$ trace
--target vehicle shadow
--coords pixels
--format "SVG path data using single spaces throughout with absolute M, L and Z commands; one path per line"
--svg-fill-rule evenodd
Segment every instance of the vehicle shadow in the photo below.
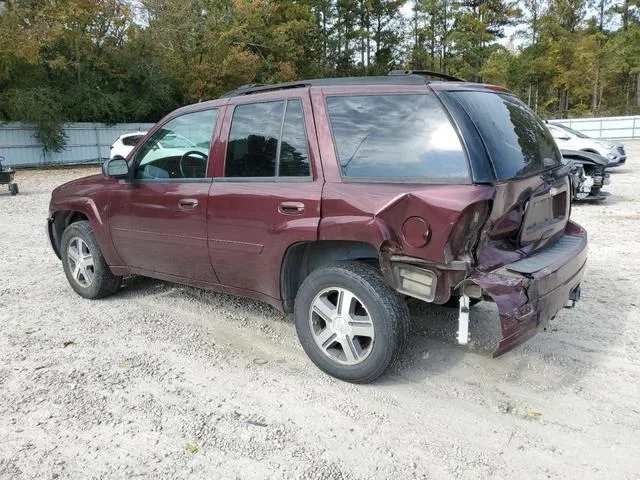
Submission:
M 121 298 L 162 298 L 193 301 L 197 306 L 228 310 L 228 319 L 253 317 L 271 322 L 275 321 L 285 323 L 292 323 L 290 316 L 281 312 L 267 303 L 235 295 L 203 289 L 137 275 L 125 277 L 121 290 L 116 297 Z
M 455 363 L 455 356 L 471 351 L 490 359 L 500 338 L 500 327 L 497 315 L 497 309 L 493 303 L 485 302 L 471 308 L 473 317 L 470 327 L 471 343 L 467 346 L 458 346 L 456 340 L 458 309 L 428 304 L 415 300 L 409 299 L 411 317 L 409 346 L 405 355 L 406 359 L 422 358 L 426 352 L 439 351 L 439 355 L 452 356 Z M 265 303 L 230 294 L 216 292 L 135 275 L 125 278 L 122 288 L 114 300 L 121 301 L 125 299 L 177 299 L 193 301 L 199 307 L 208 307 L 225 312 L 225 318 L 231 321 L 238 318 L 250 319 L 255 323 L 279 324 L 295 339 L 292 315 L 285 314 Z M 401 360 L 402 370 L 410 371 L 414 362 Z M 241 325 L 250 325 L 245 321 L 241 321 Z
M 628 167 L 615 167 L 613 168 L 609 168 L 605 171 L 608 173 L 619 174 L 623 174 L 632 173 L 632 169 Z
M 606 207 L 621 204 L 619 203 L 638 202 L 638 198 L 621 194 L 615 187 L 611 188 L 611 184 L 604 187 L 604 193 L 606 194 L 606 198 L 573 200 L 572 207 L 580 209 L 582 207 L 590 208 L 599 207 Z
M 501 338 L 500 323 L 496 304 L 490 302 L 483 302 L 470 308 L 470 322 L 469 326 L 470 340 L 468 345 L 459 345 L 457 341 L 458 317 L 458 308 L 428 304 L 410 300 L 411 326 L 411 333 L 408 346 L 403 358 L 396 368 L 396 374 L 415 381 L 423 377 L 441 375 L 470 355 L 491 360 Z
M 562 309 L 551 322 L 547 331 L 541 330 L 535 337 L 494 359 L 493 354 L 501 338 L 500 323 L 496 305 L 492 302 L 483 302 L 470 308 L 470 343 L 466 346 L 458 345 L 456 338 L 457 328 L 457 309 L 425 304 L 412 306 L 412 332 L 406 352 L 391 374 L 380 379 L 383 385 L 403 383 L 450 383 L 450 379 L 456 379 L 455 388 L 484 389 L 478 383 L 479 378 L 491 378 L 495 388 L 503 392 L 515 384 L 537 391 L 562 391 L 575 388 L 580 389 L 580 382 L 603 364 L 611 363 L 625 341 L 631 321 L 635 316 L 632 305 L 617 305 L 615 317 L 610 314 L 617 298 L 625 299 L 624 286 L 617 282 L 604 294 L 597 283 L 589 280 L 601 274 L 595 265 L 589 272 L 593 277 L 588 277 L 583 284 L 582 300 L 572 309 Z
M 541 332 L 528 342 L 501 356 L 494 359 L 493 354 L 501 337 L 500 323 L 497 308 L 494 303 L 486 301 L 471 307 L 470 342 L 467 346 L 458 345 L 456 338 L 458 310 L 453 308 L 410 301 L 411 327 L 407 348 L 399 360 L 376 384 L 383 387 L 409 383 L 444 382 L 453 377 L 461 380 L 464 385 L 477 382 L 470 377 L 475 375 L 490 376 L 500 382 L 510 383 L 515 379 L 533 389 L 552 390 L 568 388 L 575 384 L 600 362 L 624 332 L 611 330 L 608 342 L 600 339 L 596 349 L 588 337 L 594 333 L 583 328 L 585 303 L 596 301 L 585 299 L 573 310 L 563 310 L 551 324 L 551 332 Z M 120 293 L 113 299 L 133 298 L 149 298 L 150 303 L 159 298 L 187 300 L 196 313 L 201 312 L 205 315 L 212 310 L 222 312 L 226 320 L 250 336 L 253 329 L 273 329 L 288 338 L 290 344 L 297 344 L 295 329 L 291 315 L 284 314 L 268 304 L 232 295 L 189 287 L 144 277 L 133 276 L 127 278 Z

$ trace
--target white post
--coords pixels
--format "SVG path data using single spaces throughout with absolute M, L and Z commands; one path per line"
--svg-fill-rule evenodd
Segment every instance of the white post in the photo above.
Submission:
M 469 340 L 469 298 L 466 294 L 461 294 L 459 301 L 460 306 L 459 309 L 459 313 L 457 338 L 458 344 L 463 345 L 467 345 Z

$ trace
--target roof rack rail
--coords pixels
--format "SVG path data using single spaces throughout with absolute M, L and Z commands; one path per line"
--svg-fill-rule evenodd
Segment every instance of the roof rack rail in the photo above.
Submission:
M 225 93 L 219 98 L 233 97 L 258 93 L 288 89 L 299 88 L 310 86 L 310 82 L 286 82 L 288 83 L 272 84 L 249 84 L 241 86 L 234 90 Z
M 448 74 L 426 70 L 393 70 L 387 74 L 390 76 L 413 75 L 427 76 L 440 79 L 450 81 L 463 82 L 464 80 Z

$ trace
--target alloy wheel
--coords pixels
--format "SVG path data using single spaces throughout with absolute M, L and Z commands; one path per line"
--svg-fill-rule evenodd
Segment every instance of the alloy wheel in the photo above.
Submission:
M 67 258 L 72 276 L 75 282 L 82 287 L 86 288 L 90 286 L 93 281 L 95 273 L 94 262 L 92 254 L 86 242 L 78 237 L 73 237 L 69 243 L 67 250 Z
M 309 314 L 309 320 L 313 339 L 322 352 L 335 362 L 346 365 L 356 365 L 364 361 L 372 351 L 375 335 L 375 330 L 373 322 L 365 305 L 353 292 L 341 287 L 331 287 L 323 290 L 314 298 Z

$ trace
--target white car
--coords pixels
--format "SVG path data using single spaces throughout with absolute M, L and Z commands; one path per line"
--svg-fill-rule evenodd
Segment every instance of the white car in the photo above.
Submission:
M 626 162 L 626 156 L 624 144 L 615 140 L 591 138 L 584 134 L 566 126 L 547 122 L 546 125 L 552 135 L 558 146 L 562 150 L 569 150 L 584 151 L 599 154 L 608 160 L 608 167 L 613 167 L 621 165 Z
M 124 134 L 119 136 L 116 140 L 110 147 L 110 158 L 113 158 L 118 155 L 126 158 L 128 155 L 142 138 L 146 135 L 147 131 L 143 132 L 140 132 Z

